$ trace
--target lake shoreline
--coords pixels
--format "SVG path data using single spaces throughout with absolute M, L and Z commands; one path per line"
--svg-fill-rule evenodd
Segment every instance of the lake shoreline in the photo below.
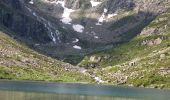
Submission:
M 132 98 L 149 98 L 146 100 L 168 100 L 169 97 L 170 99 L 170 90 L 151 89 L 145 88 L 130 87 L 124 86 L 103 85 L 96 84 L 92 84 L 74 83 L 70 83 L 52 82 L 34 81 L 20 81 L 14 80 L 16 81 L 10 80 L 0 80 L 0 90 L 1 92 L 6 91 L 13 92 L 32 93 L 36 93 L 55 94 L 61 94 L 74 95 L 85 96 L 110 97 Z
M 53 81 L 38 80 L 20 80 L 6 79 L 0 79 L 0 83 L 2 81 L 7 81 L 8 82 L 12 81 L 19 82 L 26 82 L 41 83 L 45 83 L 60 84 L 72 84 L 87 85 L 102 86 L 106 86 L 117 87 L 132 88 L 147 89 L 162 90 L 170 90 L 170 88 L 162 88 L 148 87 L 141 87 L 131 86 L 126 84 L 122 85 L 109 84 L 105 84 L 101 83 L 100 84 L 96 83 L 82 82 L 67 82 Z
M 64 84 L 69 85 L 67 84 L 72 85 L 76 85 L 74 84 L 80 85 L 84 85 L 84 86 L 88 85 L 95 86 L 101 86 L 114 87 L 127 88 L 142 89 L 149 89 L 152 90 L 150 89 L 157 90 L 161 90 L 170 91 L 170 88 L 160 88 L 146 87 L 139 87 L 131 86 L 124 84 L 126 85 L 121 85 L 107 84 L 99 84 L 95 83 L 81 82 L 63 82 L 57 81 L 59 82 L 55 81 L 50 81 L 36 80 L 14 80 L 10 79 L 12 80 L 6 79 L 0 79 L 0 84 L 2 81 L 9 82 L 22 82 L 20 83 L 24 82 L 25 84 L 25 82 L 30 83 L 35 83 L 50 84 Z
M 48 83 L 59 84 L 57 83 L 62 84 L 73 84 L 88 85 L 103 86 L 107 86 L 118 87 L 133 88 L 149 89 L 160 90 L 170 90 L 170 88 L 162 88 L 148 87 L 139 87 L 131 86 L 126 84 L 122 85 L 108 84 L 104 84 L 100 83 L 100 84 L 95 83 L 83 82 L 67 82 L 53 81 L 38 80 L 20 80 L 6 79 L 0 79 L 0 83 L 2 81 L 9 81 L 24 82 L 33 82 L 38 83 L 36 82 L 44 83 Z

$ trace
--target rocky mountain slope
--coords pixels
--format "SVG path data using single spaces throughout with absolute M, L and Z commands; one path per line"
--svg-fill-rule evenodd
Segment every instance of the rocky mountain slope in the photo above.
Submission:
M 126 43 L 118 45 L 116 45 L 111 49 L 105 51 L 97 52 L 88 56 L 85 57 L 79 65 L 82 66 L 89 68 L 89 71 L 91 71 L 91 68 L 95 68 L 92 72 L 99 76 L 101 76 L 103 80 L 107 80 L 108 83 L 117 84 L 127 84 L 135 86 L 154 87 L 165 88 L 170 87 L 170 54 L 170 10 L 167 10 L 166 12 L 160 15 L 141 31 L 139 35 L 134 38 L 130 41 Z
M 169 54 L 169 46 L 170 14 L 170 0 L 11 0 L 0 0 L 0 25 L 2 29 L 8 30 L 7 34 L 11 36 L 15 39 L 24 43 L 29 47 L 41 53 L 70 63 L 82 67 L 87 68 L 89 75 L 100 83 L 122 84 L 139 86 L 162 87 L 160 88 L 170 87 Z M 76 78 L 80 74 L 75 74 Z M 54 59 L 50 58 L 49 62 Z M 47 63 L 47 67 L 51 67 Z M 87 82 L 89 80 L 87 76 Z M 75 67 L 79 70 L 80 68 Z
M 134 29 L 140 25 L 142 27 L 137 31 L 140 31 L 159 14 L 166 11 L 169 6 L 169 0 L 157 0 L 155 1 L 149 0 L 96 0 L 98 1 L 92 0 L 16 0 L 12 1 L 8 0 L 1 0 L 1 24 L 4 26 L 17 33 L 16 37 L 21 39 L 28 44 L 41 51 L 45 53 L 54 57 L 65 59 L 71 56 L 83 56 L 96 50 L 100 50 L 104 48 L 113 44 L 124 42 L 128 41 L 139 33 L 134 31 L 132 34 L 127 34 L 128 31 Z

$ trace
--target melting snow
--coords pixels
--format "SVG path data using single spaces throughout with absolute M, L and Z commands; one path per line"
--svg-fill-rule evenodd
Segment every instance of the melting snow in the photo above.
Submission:
M 64 1 L 56 1 L 58 2 L 54 1 L 55 2 L 57 3 L 55 4 L 61 4 L 61 5 L 64 9 L 65 3 Z
M 111 18 L 118 15 L 119 14 L 116 13 L 112 14 L 108 14 L 107 18 Z
M 34 11 L 32 14 L 37 17 L 37 15 Z
M 79 42 L 79 39 L 76 38 L 73 42 L 72 40 L 72 43 L 76 43 Z
M 57 1 L 56 4 L 61 4 L 64 9 L 64 10 L 61 21 L 65 24 L 72 24 L 70 22 L 73 20 L 70 18 L 70 14 L 75 11 L 72 9 L 66 8 L 65 6 L 65 2 L 63 1 Z
M 107 13 L 108 10 L 105 8 L 104 9 L 104 14 Z
M 79 24 L 75 25 L 72 26 L 75 31 L 81 33 L 84 31 L 84 26 L 83 26 Z
M 102 3 L 103 2 L 97 2 L 92 0 L 90 1 L 92 6 L 93 7 L 94 7 Z
M 99 37 L 98 36 L 94 36 L 94 38 L 98 39 Z
M 104 22 L 105 19 L 106 21 L 105 17 L 106 19 L 106 14 L 108 10 L 105 8 L 104 7 L 104 11 L 102 15 L 98 20 L 98 24 L 97 22 L 96 25 L 102 25 L 100 24 Z
M 34 1 L 32 0 L 29 1 L 30 4 L 34 4 Z
M 99 18 L 97 23 L 95 24 L 98 25 L 102 25 L 102 24 L 106 19 L 107 21 L 107 17 L 108 19 L 118 15 L 117 13 L 109 14 L 107 15 L 108 10 L 105 8 L 104 7 L 104 11 L 100 18 Z
M 71 24 L 72 19 L 70 18 L 70 14 L 75 11 L 75 10 L 67 8 L 66 6 L 65 8 L 65 1 L 52 1 L 52 2 L 45 0 L 47 2 L 56 4 L 60 4 L 64 9 L 62 16 L 62 19 L 59 21 L 62 21 L 62 23 L 67 24 Z
M 74 10 L 66 8 L 64 8 L 64 13 L 63 13 L 61 21 L 65 24 L 72 24 L 70 23 L 72 20 L 70 17 L 70 15 Z
M 74 45 L 73 48 L 81 50 L 82 48 L 80 46 L 76 45 Z

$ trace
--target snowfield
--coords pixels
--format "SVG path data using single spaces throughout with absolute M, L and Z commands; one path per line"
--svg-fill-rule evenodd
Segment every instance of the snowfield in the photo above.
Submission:
M 75 31 L 81 33 L 84 31 L 84 26 L 80 25 L 81 24 L 77 24 L 72 26 L 74 30 Z
M 96 7 L 98 5 L 102 3 L 103 2 L 97 2 L 92 0 L 90 1 L 92 6 L 92 7 Z
M 72 43 L 76 43 L 79 42 L 79 39 L 76 38 L 73 42 L 72 40 Z
M 32 0 L 29 1 L 30 4 L 34 4 L 34 1 Z
M 76 45 L 74 45 L 73 48 L 81 50 L 82 48 L 80 46 Z

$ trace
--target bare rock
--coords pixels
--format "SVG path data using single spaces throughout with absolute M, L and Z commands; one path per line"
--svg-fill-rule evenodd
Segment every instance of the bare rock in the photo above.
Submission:
M 161 44 L 162 43 L 162 39 L 160 38 L 158 38 L 154 40 L 154 44 L 157 45 Z
M 160 57 L 160 59 L 165 59 L 166 55 L 165 54 L 161 54 Z
M 146 45 L 151 46 L 158 45 L 162 43 L 163 39 L 159 38 L 155 39 L 149 40 L 146 40 L 142 41 L 141 45 Z
M 147 28 L 143 30 L 140 34 L 141 35 L 149 35 L 155 32 L 155 28 Z
M 101 57 L 91 56 L 90 58 L 90 62 L 96 62 L 96 63 L 101 61 Z

